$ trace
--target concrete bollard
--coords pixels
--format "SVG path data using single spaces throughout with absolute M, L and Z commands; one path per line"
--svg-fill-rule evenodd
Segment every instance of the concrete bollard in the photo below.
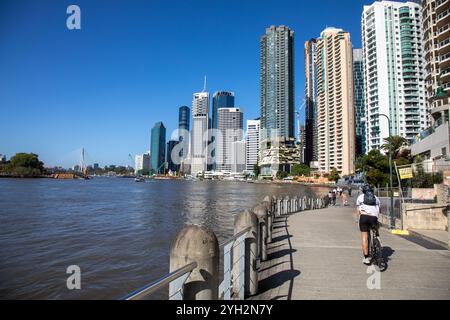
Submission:
M 248 210 L 246 210 L 236 216 L 234 222 L 234 233 L 235 235 L 251 226 L 251 230 L 247 234 L 245 242 L 245 278 L 244 283 L 245 291 L 245 295 L 249 296 L 257 294 L 258 290 L 257 254 L 258 224 L 258 218 L 254 213 Z M 233 273 L 233 279 L 237 279 L 239 272 L 238 263 L 234 263 L 232 271 Z M 233 257 L 240 257 L 239 246 L 235 246 L 233 250 Z M 239 291 L 238 281 L 233 282 L 233 290 L 237 295 Z
M 262 204 L 260 204 L 253 208 L 253 211 L 258 218 L 259 226 L 258 231 L 259 229 L 258 236 L 259 234 L 258 241 L 258 254 L 262 262 L 263 261 L 267 260 L 267 212 L 266 207 Z
M 305 195 L 303 198 L 303 211 L 307 210 L 307 199 Z
M 281 216 L 282 212 L 282 199 L 278 198 L 277 201 L 277 216 Z
M 218 299 L 219 274 L 219 258 L 220 254 L 218 241 L 214 233 L 210 230 L 204 227 L 192 225 L 185 227 L 179 231 L 171 245 L 170 252 L 170 273 L 192 262 L 197 262 L 197 267 L 191 273 L 187 279 L 184 286 L 184 300 L 214 300 Z M 172 287 L 168 291 L 173 292 Z
M 285 199 L 286 204 L 286 208 L 285 213 L 288 214 L 290 213 L 290 200 L 289 196 L 286 196 Z
M 267 212 L 267 243 L 271 243 L 272 241 L 273 215 L 271 209 L 271 203 L 264 200 L 262 204 L 266 206 Z

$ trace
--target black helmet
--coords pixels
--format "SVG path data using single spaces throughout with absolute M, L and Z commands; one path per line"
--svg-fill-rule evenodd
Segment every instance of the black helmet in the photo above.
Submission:
M 368 192 L 373 192 L 373 190 L 371 186 L 367 184 L 366 184 L 362 186 L 362 191 L 365 195 Z

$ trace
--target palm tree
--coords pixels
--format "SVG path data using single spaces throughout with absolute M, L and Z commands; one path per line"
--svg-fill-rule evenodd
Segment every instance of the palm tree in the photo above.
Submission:
M 397 159 L 400 152 L 404 147 L 408 146 L 408 142 L 405 137 L 399 136 L 394 136 L 386 138 L 383 139 L 385 143 L 382 146 L 382 148 L 386 153 L 389 152 L 389 142 L 393 143 L 392 144 L 392 147 L 393 159 Z

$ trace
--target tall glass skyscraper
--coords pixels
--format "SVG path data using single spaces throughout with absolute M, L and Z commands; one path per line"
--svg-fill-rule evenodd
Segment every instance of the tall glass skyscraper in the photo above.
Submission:
M 213 93 L 212 110 L 212 121 L 211 128 L 216 129 L 218 128 L 218 109 L 221 108 L 234 108 L 235 104 L 235 100 L 234 93 L 232 92 L 220 91 Z
M 277 138 L 294 139 L 294 31 L 283 25 L 278 27 L 272 26 L 266 29 L 266 34 L 261 37 L 260 42 L 260 99 L 261 129 L 266 139 L 270 137 L 274 130 L 277 130 Z
M 186 106 L 181 106 L 179 109 L 179 123 L 178 127 L 180 130 L 184 130 L 189 131 L 190 129 L 190 108 Z
M 165 156 L 166 142 L 165 143 L 166 137 L 166 128 L 162 122 L 157 122 L 154 126 L 151 131 L 151 169 L 153 173 L 163 173 L 164 171 Z
M 353 49 L 353 66 L 354 88 L 355 122 L 355 135 L 356 151 L 356 155 L 361 155 L 365 154 L 366 147 L 365 144 L 366 139 L 365 124 L 365 117 L 364 82 L 363 53 L 362 49 Z

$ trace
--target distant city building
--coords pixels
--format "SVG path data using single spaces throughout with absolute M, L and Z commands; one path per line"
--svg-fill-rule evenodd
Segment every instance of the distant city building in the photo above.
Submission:
M 231 172 L 236 173 L 242 173 L 246 168 L 246 163 L 245 165 L 246 157 L 246 142 L 244 141 L 236 141 L 231 143 Z
M 317 128 L 317 78 L 316 55 L 316 42 L 315 38 L 305 42 L 305 131 L 304 154 L 304 163 L 310 166 L 310 162 L 317 160 L 317 145 L 318 141 Z
M 249 173 L 254 171 L 254 167 L 258 162 L 259 149 L 260 137 L 260 120 L 259 119 L 255 120 L 247 120 L 246 127 L 246 169 Z
M 96 170 L 100 169 L 99 168 L 99 164 L 98 163 L 94 163 L 93 165 L 93 169 Z
M 349 33 L 337 28 L 326 28 L 317 40 L 316 64 L 318 77 L 317 82 L 317 110 L 318 152 L 319 172 L 328 173 L 335 167 L 341 175 L 348 175 L 354 173 L 355 150 L 354 123 L 353 73 L 352 46 Z
M 151 171 L 156 174 L 160 173 L 164 173 L 165 169 L 164 164 L 165 164 L 166 134 L 166 128 L 162 122 L 157 122 L 154 126 L 151 131 Z
M 0 154 L 0 163 L 5 163 L 6 161 L 6 155 L 2 154 Z
M 389 124 L 392 130 L 392 135 L 404 136 L 411 144 L 417 135 L 427 127 L 424 73 L 424 59 L 421 5 L 411 2 L 377 1 L 371 5 L 364 6 L 362 17 L 362 35 L 366 116 L 366 152 L 381 148 L 385 138 L 389 137 Z M 387 115 L 390 119 L 390 125 L 386 118 L 380 115 Z
M 243 114 L 239 108 L 218 108 L 218 127 L 219 135 L 217 136 L 216 159 L 216 170 L 221 171 L 232 171 L 233 165 L 235 166 L 236 157 L 234 157 L 232 149 L 232 143 L 243 140 Z M 244 157 L 242 162 L 245 168 L 245 150 L 243 151 Z
M 275 136 L 287 139 L 294 139 L 294 35 L 294 31 L 285 26 L 272 26 L 266 29 L 266 34 L 261 37 L 260 42 L 260 97 L 261 129 L 263 131 L 264 139 L 270 139 L 275 129 Z
M 415 139 L 415 143 L 411 145 L 411 153 L 414 157 L 418 155 L 424 160 L 431 161 L 437 171 L 449 167 L 445 161 L 449 158 L 449 130 L 450 66 L 450 1 L 440 0 L 425 0 L 422 4 L 422 19 L 424 35 L 425 65 L 425 84 L 426 88 L 425 93 L 427 99 L 429 119 L 428 128 L 420 133 Z
M 211 128 L 216 129 L 218 128 L 218 109 L 223 108 L 234 108 L 235 106 L 235 100 L 234 93 L 232 92 L 222 91 L 218 91 L 213 94 L 212 105 L 212 121 Z
M 135 157 L 135 166 L 134 170 L 136 175 L 141 174 L 149 174 L 150 172 L 150 161 L 151 163 L 150 154 L 148 153 L 143 153 L 145 154 L 137 155 Z
M 207 170 L 210 159 L 210 155 L 207 147 L 209 139 L 208 135 L 209 121 L 209 93 L 204 90 L 202 93 L 194 93 L 192 105 L 192 126 L 190 155 L 191 173 L 196 174 L 201 173 Z
M 181 141 L 186 141 L 186 148 L 182 148 L 179 155 L 181 160 L 183 161 L 187 156 L 189 152 L 189 141 L 190 119 L 190 108 L 186 106 L 183 106 L 179 108 L 179 113 L 178 134 L 178 139 L 181 143 Z M 183 150 L 186 149 L 188 150 Z
M 180 155 L 175 155 L 176 157 L 176 161 L 173 157 L 172 154 L 173 150 L 178 143 L 180 143 L 180 141 L 174 140 L 169 140 L 167 143 L 166 162 L 167 162 L 168 170 L 172 171 L 173 172 L 178 172 L 180 166 L 178 162 L 178 156 Z
M 311 162 L 306 162 L 305 153 L 306 155 L 306 129 L 305 125 L 300 125 L 300 132 L 299 151 L 300 161 L 301 163 L 309 165 L 310 163 Z
M 365 150 L 366 148 L 365 143 L 366 139 L 365 122 L 365 113 L 364 90 L 364 78 L 363 57 L 363 53 L 362 49 L 353 49 L 353 67 L 354 89 L 354 99 L 355 121 L 355 135 L 356 151 L 356 155 L 363 155 L 367 152 Z

